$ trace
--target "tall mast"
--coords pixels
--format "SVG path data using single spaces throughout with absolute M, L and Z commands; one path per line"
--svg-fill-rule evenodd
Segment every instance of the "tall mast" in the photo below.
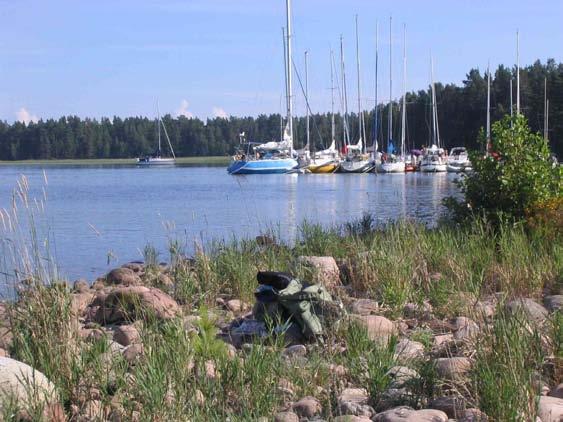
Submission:
M 289 107 L 288 84 L 288 74 L 287 57 L 286 36 L 284 27 L 282 27 L 282 39 L 283 43 L 284 63 L 284 75 L 285 91 L 286 107 L 286 111 Z M 283 129 L 282 131 L 282 135 L 280 139 L 282 142 L 283 140 Z
M 374 120 L 374 157 L 376 153 L 378 148 L 378 140 L 377 142 L 378 134 L 378 22 L 376 22 L 376 26 L 375 57 L 375 97 Z
M 403 49 L 403 87 L 402 110 L 402 116 L 401 139 L 401 156 L 404 157 L 405 155 L 405 149 L 406 127 L 406 68 L 407 64 L 406 60 L 406 23 L 403 26 L 403 38 L 404 42 Z
M 510 100 L 510 115 L 512 119 L 513 113 L 513 89 L 512 76 L 509 81 L 509 85 L 510 95 L 509 94 Z
M 517 40 L 517 44 L 516 65 L 516 71 L 517 83 L 516 102 L 516 111 L 519 116 L 520 112 L 520 78 L 519 57 L 519 33 L 518 29 L 516 34 Z
M 487 71 L 488 75 L 487 80 L 487 107 L 486 128 L 486 140 L 487 150 L 488 152 L 490 141 L 490 84 L 491 80 L 490 67 L 490 62 L 488 65 Z
M 356 46 L 357 68 L 357 79 L 358 101 L 358 114 L 359 136 L 361 140 L 364 134 L 363 131 L 363 119 L 361 105 L 361 97 L 360 68 L 359 45 L 358 20 L 358 15 L 355 16 L 356 40 Z M 362 152 L 365 147 L 365 138 L 362 144 Z
M 161 152 L 161 118 L 159 108 L 159 104 L 157 100 L 157 107 L 158 125 L 158 153 L 160 156 Z
M 390 17 L 389 24 L 389 39 L 390 43 L 389 52 L 389 83 L 390 81 L 389 88 L 389 101 L 388 124 L 388 149 L 389 147 L 389 143 L 392 139 L 392 17 Z
M 544 78 L 544 139 L 547 140 L 548 138 L 548 110 L 547 89 L 547 78 Z
M 335 129 L 334 108 L 334 85 L 333 64 L 333 52 L 331 48 L 330 54 L 330 58 L 331 80 L 331 143 L 334 144 L 335 142 Z
M 433 128 L 433 141 L 439 149 L 441 147 L 440 142 L 437 113 L 436 94 L 435 90 L 434 77 L 434 71 L 433 60 L 431 56 L 431 84 L 432 96 Z
M 340 41 L 341 67 L 342 82 L 343 88 L 343 95 L 344 115 L 343 119 L 344 123 L 344 131 L 346 146 L 350 145 L 350 141 L 348 125 L 347 118 L 348 112 L 347 93 L 345 71 L 344 59 L 343 48 L 343 38 L 341 34 Z
M 293 131 L 292 108 L 292 76 L 291 67 L 292 63 L 291 40 L 291 0 L 286 0 L 286 14 L 287 40 L 286 59 L 287 87 L 287 96 L 288 100 L 287 109 L 287 122 L 289 134 L 290 154 L 292 156 L 293 148 Z
M 310 151 L 310 134 L 309 109 L 308 86 L 308 51 L 305 51 L 305 86 L 306 108 L 306 149 L 307 147 Z

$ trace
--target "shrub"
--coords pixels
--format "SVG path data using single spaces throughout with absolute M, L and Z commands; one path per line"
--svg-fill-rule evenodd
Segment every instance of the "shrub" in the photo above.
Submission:
M 459 182 L 465 197 L 464 201 L 459 202 L 451 198 L 446 199 L 446 205 L 457 219 L 463 219 L 474 214 L 483 215 L 495 224 L 504 219 L 516 221 L 525 219 L 527 209 L 537 203 L 561 196 L 561 167 L 553 163 L 547 141 L 540 135 L 531 131 L 524 116 L 518 115 L 513 118 L 508 116 L 492 125 L 492 153 L 484 157 L 478 153 L 470 154 L 474 171 Z

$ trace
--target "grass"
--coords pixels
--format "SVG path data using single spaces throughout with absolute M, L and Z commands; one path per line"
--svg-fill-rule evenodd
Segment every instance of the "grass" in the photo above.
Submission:
M 300 255 L 327 255 L 336 257 L 345 275 L 347 293 L 339 292 L 348 303 L 355 297 L 370 298 L 380 303 L 381 313 L 392 319 L 402 319 L 405 303 L 431 303 L 435 317 L 442 320 L 469 314 L 474 302 L 496 293 L 502 299 L 492 325 L 482 325 L 478 344 L 460 344 L 439 354 L 432 349 L 433 337 L 440 333 L 423 322 L 407 336 L 425 345 L 426 358 L 406 363 L 419 374 L 405 386 L 409 393 L 397 402 L 423 409 L 433 397 L 461 393 L 471 406 L 479 407 L 495 420 L 534 420 L 538 377 L 552 386 L 561 376 L 563 318 L 560 313 L 553 313 L 543 327 L 530 327 L 521 316 L 504 313 L 502 301 L 522 295 L 540 300 L 544 290 L 559 292 L 563 275 L 562 240 L 513 225 L 494 232 L 482 220 L 464 228 L 445 224 L 433 230 L 408 221 L 375 228 L 370 217 L 332 228 L 303 224 L 296 244 L 263 245 L 251 238 L 213 243 L 189 259 L 182 258 L 184 242 L 170 239 L 170 274 L 175 283 L 170 292 L 182 306 L 184 313 L 200 317 L 189 321 L 195 330 L 188 330 L 182 317 L 160 322 L 149 315 L 141 315 L 140 334 L 144 352 L 137 361 L 128 363 L 108 338 L 80 337 L 81 326 L 72 311 L 71 290 L 58 278 L 41 230 L 24 231 L 38 220 L 34 203 L 26 198 L 26 183 L 22 181 L 13 210 L 3 210 L 4 223 L 0 240 L 1 270 L 7 282 L 23 285 L 7 312 L 13 338 L 10 355 L 39 369 L 53 382 L 68 419 L 78 420 L 94 399 L 99 402 L 101 413 L 88 419 L 208 421 L 218 420 L 245 421 L 271 416 L 308 394 L 318 398 L 322 406 L 321 416 L 329 420 L 339 414 L 337 397 L 345 387 L 366 388 L 371 407 L 384 407 L 385 393 L 393 381 L 389 370 L 398 364 L 394 353 L 397 337 L 379 343 L 369 339 L 365 328 L 344 318 L 341 324 L 328 331 L 323 343 L 307 345 L 307 358 L 287 359 L 281 353 L 286 343 L 283 336 L 271 336 L 233 354 L 217 336 L 217 325 L 233 317 L 216 305 L 216 298 L 237 298 L 253 304 L 256 271 L 270 269 L 289 271 L 306 280 L 312 273 L 297 262 Z M 454 353 L 470 356 L 474 365 L 468 376 L 457 384 L 439 379 L 432 358 Z M 158 255 L 150 244 L 144 251 L 150 282 L 158 283 Z M 4 420 L 15 420 L 19 404 L 7 398 L 2 409 Z M 33 420 L 44 419 L 43 403 L 35 399 L 26 410 Z M 345 374 L 336 374 L 333 365 L 342 365 Z
M 115 159 L 61 159 L 39 160 L 0 161 L 0 166 L 25 165 L 35 165 L 44 166 L 55 165 L 59 166 L 64 165 L 80 166 L 105 165 L 134 165 L 136 161 L 136 158 L 119 158 Z M 203 157 L 176 157 L 176 165 L 215 165 L 220 166 L 229 164 L 230 157 L 226 156 L 207 156 Z

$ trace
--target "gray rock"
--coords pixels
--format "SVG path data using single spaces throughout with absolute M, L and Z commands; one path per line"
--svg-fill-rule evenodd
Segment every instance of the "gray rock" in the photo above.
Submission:
M 299 345 L 294 345 L 290 346 L 283 350 L 282 355 L 288 358 L 303 357 L 307 355 L 307 350 L 305 346 L 301 344 L 297 344 Z
M 410 303 L 406 304 L 403 309 L 403 313 L 407 318 L 426 319 L 430 318 L 432 315 L 433 308 L 431 304 L 427 302 L 423 302 L 422 304 Z
M 337 400 L 339 412 L 344 415 L 351 415 L 368 417 L 369 418 L 375 414 L 375 410 L 367 404 L 369 399 L 369 396 L 367 390 L 360 388 L 348 388 L 343 390 Z
M 274 417 L 274 422 L 299 422 L 299 417 L 296 413 L 290 412 L 278 412 Z
M 377 414 L 372 420 L 376 422 L 447 422 L 448 418 L 446 414 L 439 410 L 430 409 L 416 410 L 406 406 L 402 406 Z
M 369 417 L 350 415 L 341 415 L 343 416 L 338 416 L 334 417 L 333 421 L 336 422 L 371 422 L 371 420 Z
M 387 374 L 391 379 L 389 386 L 390 388 L 395 389 L 401 388 L 410 382 L 420 377 L 419 376 L 418 372 L 413 369 L 409 368 L 405 366 L 394 366 L 388 370 Z
M 561 399 L 556 397 L 544 396 L 539 397 L 538 411 L 538 415 L 542 422 L 561 422 L 563 419 L 563 399 Z
M 364 325 L 367 330 L 368 337 L 372 340 L 377 341 L 387 341 L 391 335 L 396 334 L 397 330 L 395 325 L 392 321 L 382 316 L 368 315 L 366 316 L 352 316 L 359 322 Z
M 299 416 L 303 417 L 310 418 L 322 412 L 322 407 L 320 401 L 313 397 L 308 396 L 303 398 L 297 402 L 293 406 L 293 411 Z
M 563 399 L 563 383 L 560 383 L 560 384 L 552 389 L 551 390 L 548 394 L 549 396 L 558 398 Z
M 340 270 L 334 258 L 330 256 L 300 256 L 298 259 L 298 263 L 312 270 L 312 281 L 316 283 L 324 285 L 325 287 L 332 288 L 340 285 Z
M 544 303 L 548 310 L 552 312 L 563 309 L 563 295 L 553 295 L 549 296 L 544 297 Z
M 396 346 L 395 351 L 395 359 L 401 362 L 407 362 L 413 360 L 418 359 L 424 356 L 424 344 L 404 338 L 399 341 Z
M 55 386 L 49 381 L 45 375 L 26 364 L 10 358 L 4 357 L 0 357 L 0 413 L 2 410 L 2 405 L 5 401 L 13 399 L 21 408 L 26 408 L 32 405 L 44 404 L 45 405 L 57 402 L 57 396 Z
M 468 358 L 464 357 L 450 357 L 448 358 L 439 358 L 435 360 L 435 365 L 437 373 L 443 378 L 452 380 L 461 377 L 467 373 L 471 368 L 471 362 Z
M 122 325 L 118 326 L 114 329 L 113 336 L 113 340 L 118 343 L 124 346 L 128 346 L 131 344 L 140 342 L 140 335 L 138 329 L 133 325 Z
M 351 308 L 350 306 L 351 313 L 365 316 L 379 312 L 379 305 L 376 301 L 369 299 L 358 299 L 352 303 Z
M 478 409 L 474 408 L 470 408 L 463 411 L 461 415 L 457 420 L 457 422 L 488 422 L 489 418 L 488 417 L 485 413 Z
M 540 304 L 529 298 L 522 298 L 508 302 L 506 306 L 509 312 L 513 314 L 519 313 L 523 313 L 530 321 L 536 324 L 542 324 L 548 316 L 548 310 Z
M 440 410 L 447 414 L 448 417 L 456 419 L 459 418 L 465 414 L 466 403 L 463 397 L 449 396 L 444 396 L 434 399 L 428 404 L 428 408 Z
M 122 267 L 111 270 L 106 276 L 106 283 L 110 284 L 129 286 L 138 285 L 141 283 L 140 277 L 131 269 Z
M 469 318 L 465 317 L 458 317 L 454 320 L 454 324 L 457 330 L 454 333 L 454 339 L 462 341 L 469 340 L 475 337 L 479 332 L 479 327 L 474 321 Z

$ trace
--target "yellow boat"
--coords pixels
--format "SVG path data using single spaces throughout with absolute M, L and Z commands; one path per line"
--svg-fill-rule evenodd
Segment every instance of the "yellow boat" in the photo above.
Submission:
M 307 168 L 311 173 L 320 174 L 324 174 L 333 173 L 338 169 L 339 165 L 340 164 L 336 161 L 328 161 L 328 162 L 323 160 L 323 162 L 317 163 L 311 163 Z

